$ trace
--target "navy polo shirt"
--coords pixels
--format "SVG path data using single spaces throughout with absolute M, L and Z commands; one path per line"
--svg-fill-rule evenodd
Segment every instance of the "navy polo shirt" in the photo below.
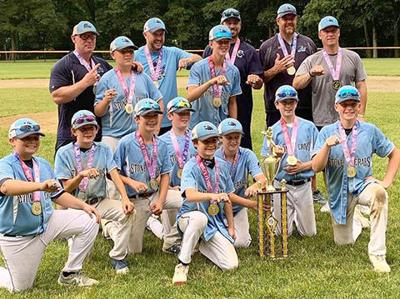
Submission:
M 73 141 L 73 138 L 71 134 L 71 120 L 74 113 L 80 110 L 88 110 L 94 112 L 94 105 L 95 95 L 93 92 L 93 86 L 90 86 L 83 91 L 78 97 L 70 102 L 58 105 L 58 120 L 57 139 L 56 150 L 61 146 Z M 72 85 L 82 80 L 88 71 L 86 69 L 79 61 L 73 52 L 71 52 L 58 61 L 54 66 L 51 72 L 49 88 L 51 93 L 61 87 Z M 100 76 L 112 68 L 105 60 L 99 57 L 91 56 L 95 64 L 100 64 L 100 65 L 97 71 Z M 101 140 L 101 133 L 100 130 L 95 140 Z M 101 124 L 100 119 L 97 119 L 98 123 Z

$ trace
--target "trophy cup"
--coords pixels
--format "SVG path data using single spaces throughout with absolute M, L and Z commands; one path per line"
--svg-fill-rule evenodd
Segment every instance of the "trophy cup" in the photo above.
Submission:
M 264 131 L 260 132 L 266 136 L 268 143 L 269 147 L 269 151 L 268 156 L 263 159 L 261 163 L 261 167 L 267 181 L 266 191 L 269 192 L 273 192 L 277 190 L 273 187 L 273 183 L 276 173 L 278 161 L 279 161 L 275 154 L 273 150 L 273 146 L 275 146 L 275 144 L 272 139 L 273 134 L 271 126 Z

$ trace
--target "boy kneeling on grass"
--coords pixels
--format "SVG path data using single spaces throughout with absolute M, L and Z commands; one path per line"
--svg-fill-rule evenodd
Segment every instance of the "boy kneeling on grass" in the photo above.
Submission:
M 97 235 L 100 216 L 96 209 L 64 191 L 61 185 L 56 179 L 49 163 L 45 160 L 33 155 L 38 151 L 40 144 L 40 136 L 44 136 L 38 123 L 28 118 L 22 118 L 15 121 L 9 129 L 9 140 L 14 152 L 0 160 L 0 248 L 6 267 L 0 267 L 0 287 L 5 288 L 12 292 L 23 291 L 32 287 L 44 252 L 48 244 L 55 239 L 60 239 L 73 237 L 69 251 L 68 259 L 58 279 L 58 283 L 62 285 L 90 286 L 99 283 L 95 280 L 87 277 L 81 272 L 83 261 L 91 249 Z M 71 209 L 63 210 L 53 210 L 52 201 L 58 204 Z
M 184 165 L 181 183 L 181 189 L 184 199 L 182 206 L 177 217 L 177 224 L 179 229 L 183 234 L 181 250 L 178 256 L 179 263 L 175 268 L 173 280 L 174 285 L 185 284 L 193 251 L 200 239 L 199 251 L 216 265 L 223 270 L 231 270 L 238 267 L 238 258 L 233 243 L 236 237 L 235 233 L 232 206 L 229 196 L 235 191 L 227 166 L 223 160 L 214 157 L 218 143 L 218 130 L 212 123 L 204 121 L 194 127 L 192 133 L 192 140 L 199 153 Z

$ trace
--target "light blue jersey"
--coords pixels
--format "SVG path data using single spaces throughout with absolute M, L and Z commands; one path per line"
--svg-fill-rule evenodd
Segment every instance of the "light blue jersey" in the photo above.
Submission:
M 195 202 L 189 202 L 185 197 L 182 206 L 177 216 L 177 221 L 185 213 L 192 211 L 199 211 L 205 214 L 208 218 L 207 226 L 203 234 L 203 239 L 206 241 L 210 240 L 215 234 L 218 231 L 224 235 L 229 240 L 233 243 L 233 240 L 227 230 L 225 223 L 224 203 L 219 203 L 220 212 L 215 216 L 210 216 L 208 213 L 209 201 Z M 208 193 L 205 180 L 199 167 L 196 160 L 196 157 L 192 157 L 184 166 L 181 184 L 181 190 L 183 195 L 186 189 L 194 189 L 198 191 Z M 235 191 L 229 172 L 229 170 L 225 162 L 221 159 L 215 158 L 220 168 L 219 193 L 226 193 L 228 194 Z M 211 168 L 207 167 L 210 177 L 211 182 L 215 182 L 215 167 Z
M 138 140 L 137 140 L 134 132 L 122 138 L 119 142 L 116 150 L 114 154 L 114 159 L 122 175 L 134 179 L 132 180 L 143 182 L 149 186 L 150 178 L 143 154 L 142 154 Z M 156 172 L 156 177 L 163 174 L 170 173 L 172 169 L 172 166 L 169 159 L 167 145 L 156 136 L 156 140 L 158 147 L 157 163 Z M 128 197 L 134 197 L 139 194 L 129 186 L 125 185 Z M 153 148 L 152 144 L 147 144 L 147 150 L 151 158 L 153 152 Z M 155 192 L 158 190 L 153 190 L 149 188 L 144 192 L 147 193 Z
M 213 102 L 213 91 L 212 86 L 198 99 L 192 102 L 192 106 L 195 111 L 192 115 L 190 128 L 192 128 L 198 123 L 202 121 L 209 121 L 215 125 L 218 126 L 221 121 L 229 117 L 229 112 L 228 107 L 230 97 L 238 95 L 242 93 L 240 85 L 240 73 L 236 66 L 226 61 L 226 72 L 225 76 L 229 82 L 229 85 L 223 86 L 221 95 L 222 105 L 218 108 L 214 107 Z M 195 85 L 199 86 L 212 79 L 208 62 L 208 58 L 205 58 L 194 64 L 191 68 L 187 86 Z M 221 70 L 216 70 L 216 76 L 222 75 Z
M 49 219 L 53 212 L 53 208 L 51 198 L 55 198 L 64 191 L 62 189 L 54 193 L 40 192 L 40 200 L 42 208 L 42 214 L 38 216 L 33 215 L 31 210 L 33 200 L 32 193 L 12 196 L 8 196 L 0 193 L 0 233 L 5 235 L 16 236 L 24 236 L 37 235 L 42 233 L 46 230 Z M 18 158 L 13 153 L 0 160 L 0 181 L 3 182 L 7 179 L 28 181 Z M 55 176 L 48 162 L 42 158 L 38 157 L 33 157 L 34 161 L 38 164 L 40 172 L 40 182 L 50 179 L 55 179 Z
M 298 130 L 295 148 L 295 157 L 302 162 L 306 162 L 311 161 L 311 154 L 318 135 L 318 130 L 312 122 L 299 117 L 297 117 L 298 121 Z M 276 176 L 276 180 L 281 181 L 283 178 L 287 181 L 301 180 L 308 179 L 314 176 L 314 172 L 310 169 L 310 170 L 303 171 L 294 175 L 289 175 L 284 169 L 287 165 L 287 159 L 288 155 L 281 124 L 279 120 L 272 126 L 273 134 L 273 140 L 275 144 L 284 147 L 285 151 L 284 155 L 282 157 L 278 171 Z M 261 151 L 261 155 L 265 157 L 269 155 L 269 146 L 266 138 L 265 137 Z M 289 136 L 292 136 L 292 128 L 289 123 L 288 128 Z
M 331 147 L 329 155 L 327 165 L 325 169 L 327 178 L 330 207 L 335 220 L 339 224 L 346 224 L 346 216 L 348 201 L 348 194 L 359 195 L 371 181 L 365 178 L 372 175 L 372 156 L 374 153 L 381 157 L 385 157 L 389 155 L 394 148 L 394 144 L 386 138 L 382 132 L 374 125 L 369 123 L 357 121 L 356 125 L 358 129 L 357 144 L 355 156 L 355 164 L 357 172 L 355 177 L 351 178 L 347 177 L 347 164 L 344 157 L 342 144 Z M 336 123 L 323 127 L 319 134 L 314 150 L 314 154 L 318 153 L 323 146 L 327 138 L 333 135 L 340 136 L 339 131 L 339 120 Z M 347 137 L 347 143 L 351 148 L 352 132 Z
M 102 76 L 97 86 L 96 93 L 95 105 L 102 101 L 105 95 L 105 91 L 112 88 L 116 90 L 117 94 L 110 104 L 108 109 L 105 114 L 101 119 L 102 125 L 102 135 L 120 138 L 136 130 L 136 124 L 134 118 L 134 113 L 128 114 L 125 110 L 125 108 L 127 101 L 125 94 L 116 74 L 115 69 L 111 69 Z M 146 98 L 150 98 L 156 101 L 160 100 L 162 96 L 158 89 L 155 86 L 149 76 L 143 73 L 136 73 L 134 96 L 132 102 L 133 108 L 139 100 Z M 127 77 L 125 80 L 128 90 L 130 86 L 131 77 Z
M 158 79 L 159 89 L 163 97 L 164 107 L 167 107 L 168 102 L 170 101 L 178 95 L 177 88 L 177 84 L 176 73 L 179 67 L 179 60 L 191 57 L 191 54 L 183 50 L 176 47 L 171 47 L 163 46 L 162 49 L 163 52 L 161 73 Z M 145 46 L 141 46 L 135 53 L 135 60 L 141 63 L 144 67 L 144 71 L 147 75 L 151 76 L 150 69 L 146 59 L 146 56 L 144 50 Z M 164 114 L 162 123 L 162 127 L 166 127 L 171 126 L 171 122 L 170 122 L 167 117 L 165 112 Z M 153 65 L 157 63 L 159 52 L 155 51 L 156 52 L 150 52 L 152 57 Z
M 92 168 L 96 168 L 101 175 L 95 179 L 90 179 L 86 190 L 81 190 L 78 188 L 74 190 L 73 195 L 85 201 L 96 198 L 103 199 L 107 197 L 106 189 L 106 174 L 117 167 L 113 159 L 113 155 L 111 149 L 106 144 L 99 142 L 94 142 L 95 148 L 93 158 Z M 76 143 L 70 143 L 58 149 L 55 159 L 55 175 L 60 180 L 70 180 L 78 174 L 78 170 L 77 161 L 75 157 L 74 144 Z M 87 165 L 89 156 L 90 149 L 84 151 L 80 150 L 82 169 L 87 169 Z
M 228 167 L 231 178 L 232 178 L 235 190 L 235 194 L 241 197 L 245 197 L 245 191 L 248 185 L 248 176 L 250 173 L 253 178 L 263 173 L 259 165 L 259 162 L 254 152 L 250 150 L 245 148 L 239 147 L 238 158 L 236 166 L 234 167 L 232 161 L 227 161 L 223 152 L 223 148 L 221 147 L 216 151 L 215 156 L 224 160 Z M 233 208 L 234 216 L 244 207 L 239 205 L 234 205 Z
M 181 186 L 181 180 L 177 175 L 179 167 L 177 160 L 177 158 L 174 147 L 172 141 L 170 131 L 168 131 L 159 138 L 166 143 L 168 150 L 168 154 L 172 167 L 173 165 L 172 171 L 170 175 L 170 186 Z M 192 157 L 196 155 L 197 151 L 193 145 L 191 138 L 191 132 L 189 132 L 189 144 L 188 157 L 186 157 L 186 163 Z M 177 141 L 182 154 L 184 150 L 185 140 L 185 136 L 177 136 Z

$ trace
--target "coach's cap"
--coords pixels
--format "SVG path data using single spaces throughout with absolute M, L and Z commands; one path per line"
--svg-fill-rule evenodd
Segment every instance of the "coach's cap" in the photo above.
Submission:
M 346 86 L 342 86 L 337 92 L 335 96 L 335 104 L 339 104 L 347 100 L 353 100 L 359 102 L 360 102 L 360 95 L 358 89 L 350 85 L 344 85 Z
M 38 134 L 36 135 L 46 136 L 40 130 L 40 125 L 35 121 L 29 118 L 21 118 L 12 123 L 9 129 L 8 135 L 9 139 L 16 138 L 21 139 L 31 135 Z
M 227 39 L 232 39 L 232 34 L 229 28 L 225 25 L 217 25 L 212 28 L 209 33 L 209 41 Z
M 210 122 L 206 121 L 204 121 L 199 123 L 193 128 L 192 133 L 192 140 L 198 140 L 202 141 L 213 137 L 219 137 L 219 135 L 218 130 L 216 126 Z
M 335 17 L 331 16 L 327 16 L 323 18 L 322 18 L 319 23 L 318 27 L 318 31 L 320 31 L 332 26 L 339 28 L 340 27 L 338 21 Z
M 280 18 L 284 16 L 289 14 L 296 15 L 297 15 L 297 11 L 295 7 L 291 4 L 287 3 L 285 4 L 283 4 L 278 8 L 277 13 L 277 18 Z
M 98 127 L 98 123 L 97 123 L 95 115 L 91 112 L 87 110 L 79 110 L 81 111 L 77 111 L 72 117 L 71 122 L 71 126 L 73 129 L 77 129 L 83 126 L 88 125 L 93 125 L 97 127 Z
M 218 127 L 218 131 L 220 135 L 226 135 L 232 133 L 237 133 L 244 134 L 243 131 L 243 129 L 241 123 L 237 120 L 233 118 L 228 118 L 226 119 L 225 119 L 220 123 Z
M 121 50 L 127 48 L 137 49 L 137 48 L 131 40 L 127 37 L 123 36 L 119 36 L 112 41 L 110 45 L 110 51 L 113 52 L 116 50 Z
M 180 96 L 178 96 L 171 100 L 167 105 L 167 109 L 168 113 L 172 113 L 175 112 L 177 113 L 185 111 L 191 111 L 191 112 L 195 111 L 192 107 L 191 103 L 185 98 Z
M 221 24 L 227 20 L 227 19 L 234 18 L 240 21 L 241 20 L 240 13 L 239 11 L 233 8 L 228 8 L 222 12 L 221 19 Z
M 166 31 L 166 27 L 164 23 L 161 19 L 154 17 L 156 18 L 152 18 L 148 19 L 144 25 L 143 32 L 147 32 L 149 31 L 152 33 L 158 30 L 162 29 Z
M 298 94 L 295 88 L 289 85 L 283 85 L 278 88 L 275 94 L 275 102 L 291 99 L 298 101 L 299 101 L 298 96 Z
M 135 116 L 142 116 L 153 112 L 159 114 L 163 114 L 163 113 L 159 104 L 155 101 L 149 98 L 145 98 L 145 99 L 140 100 L 135 106 L 134 110 Z
M 77 35 L 83 34 L 89 32 L 94 33 L 97 35 L 99 35 L 94 25 L 91 23 L 87 21 L 82 21 L 75 25 L 73 29 L 72 36 Z

